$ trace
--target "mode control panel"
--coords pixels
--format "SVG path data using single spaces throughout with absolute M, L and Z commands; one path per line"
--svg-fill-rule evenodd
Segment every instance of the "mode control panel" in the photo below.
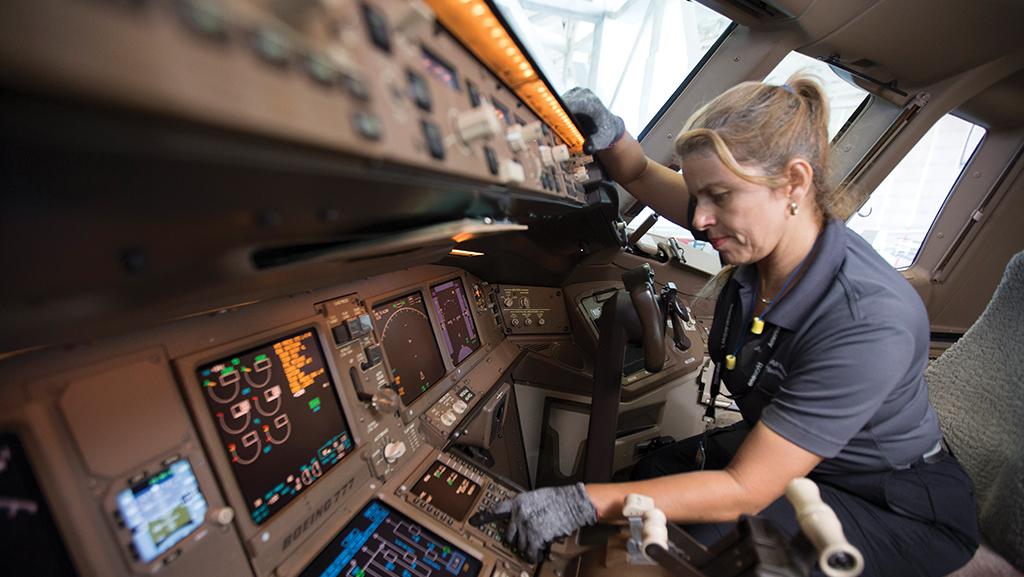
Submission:
M 343 382 L 347 379 L 366 410 L 358 420 L 372 446 L 363 453 L 374 476 L 383 481 L 403 464 L 405 456 L 414 452 L 421 444 L 420 434 L 415 425 L 405 426 L 401 418 L 402 403 L 389 378 L 390 372 L 381 344 L 376 341 L 371 317 L 356 294 L 352 294 L 317 304 L 317 309 L 327 320 L 335 347 L 335 354 Z
M 526 334 L 568 334 L 570 327 L 562 291 L 556 288 L 506 285 L 494 285 L 495 300 L 500 312 L 504 332 L 511 335 Z
M 503 537 L 508 525 L 504 520 L 495 520 L 487 513 L 498 503 L 518 495 L 518 490 L 501 482 L 469 463 L 451 454 L 441 452 L 434 455 L 397 489 L 396 495 L 403 498 L 414 506 L 472 542 L 480 544 L 501 557 L 497 567 L 508 575 L 533 575 L 534 566 L 528 564 L 504 543 Z

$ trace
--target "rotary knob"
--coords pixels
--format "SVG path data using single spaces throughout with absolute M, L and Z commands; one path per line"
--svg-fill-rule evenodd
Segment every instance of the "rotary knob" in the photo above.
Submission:
M 531 326 L 533 323 L 533 321 L 531 317 L 526 317 L 524 323 L 527 326 Z
M 511 325 L 515 327 L 516 325 L 517 327 L 520 323 L 520 319 L 517 317 L 513 316 L 511 320 Z
M 521 299 L 521 303 L 523 308 L 529 308 L 530 304 L 529 298 L 527 297 L 522 297 Z
M 385 460 L 390 464 L 395 462 L 404 455 L 407 449 L 405 444 L 401 440 L 396 442 L 391 442 L 386 445 L 383 452 Z
M 442 424 L 446 427 L 450 426 L 456 422 L 457 418 L 454 412 L 449 410 L 441 415 L 441 420 Z
M 503 302 L 506 308 L 511 308 L 514 304 L 514 300 L 510 297 L 506 297 Z
M 392 412 L 398 409 L 398 402 L 399 398 L 396 392 L 389 388 L 380 388 L 373 396 L 371 400 L 372 407 L 382 413 L 387 413 Z
M 207 511 L 207 519 L 211 521 L 215 524 L 222 527 L 230 525 L 234 518 L 234 510 L 230 507 L 221 507 L 217 508 L 212 508 Z

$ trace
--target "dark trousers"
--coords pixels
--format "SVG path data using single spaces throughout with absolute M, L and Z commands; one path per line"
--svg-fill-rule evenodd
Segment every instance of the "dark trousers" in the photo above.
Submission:
M 861 473 L 846 475 L 810 475 L 819 487 L 823 501 L 834 510 L 842 525 L 847 539 L 862 552 L 865 562 L 863 577 L 935 577 L 944 576 L 967 563 L 977 548 L 979 536 L 973 494 L 969 478 L 952 456 L 944 454 L 928 463 L 921 462 L 908 469 L 878 473 Z M 637 463 L 631 475 L 634 480 L 697 470 L 701 435 L 677 442 L 654 452 Z M 739 424 L 711 431 L 705 445 L 705 469 L 722 469 L 727 465 L 749 431 L 747 424 Z M 757 515 L 769 520 L 791 538 L 799 532 L 794 510 L 785 497 L 780 497 Z M 736 523 L 711 523 L 684 526 L 691 535 L 706 545 L 714 543 L 734 528 Z

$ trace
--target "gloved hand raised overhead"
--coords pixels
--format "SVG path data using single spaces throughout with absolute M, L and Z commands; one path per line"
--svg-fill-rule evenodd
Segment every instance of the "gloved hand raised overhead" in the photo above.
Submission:
M 589 154 L 610 148 L 626 132 L 623 120 L 609 111 L 595 94 L 587 88 L 576 87 L 564 94 L 562 99 L 579 123 L 586 140 L 584 150 Z
M 581 482 L 575 485 L 543 488 L 535 491 L 521 493 L 512 499 L 498 503 L 493 510 L 496 515 L 509 514 L 506 541 L 515 546 L 531 562 L 537 562 L 540 558 L 540 552 L 555 538 L 565 536 L 584 526 L 593 525 L 597 519 L 596 511 Z

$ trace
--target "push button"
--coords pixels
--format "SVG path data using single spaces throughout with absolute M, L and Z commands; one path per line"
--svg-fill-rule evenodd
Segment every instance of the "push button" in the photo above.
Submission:
M 365 348 L 364 350 L 367 361 L 363 369 L 365 370 L 379 364 L 382 360 L 381 345 L 377 344 Z
M 436 159 L 442 160 L 445 156 L 444 144 L 439 127 L 435 124 L 429 121 L 423 120 L 421 124 L 422 129 L 430 155 Z
M 432 99 L 428 85 L 422 76 L 412 71 L 407 71 L 407 76 L 410 87 L 411 96 L 416 105 L 421 109 L 429 113 L 432 108 Z
M 467 80 L 466 82 L 467 90 L 469 97 L 470 103 L 473 108 L 479 107 L 482 103 L 481 96 L 478 89 L 475 84 Z
M 371 113 L 359 111 L 353 116 L 353 122 L 358 133 L 366 139 L 375 141 L 380 140 L 382 131 L 380 118 Z
M 390 34 L 387 21 L 384 15 L 373 8 L 366 4 L 362 4 L 361 8 L 368 31 L 372 43 L 385 52 L 391 52 L 390 38 Z
M 484 154 L 488 169 L 491 174 L 497 176 L 499 171 L 498 160 L 494 149 L 489 146 L 484 146 Z
M 353 339 L 352 338 L 350 333 L 346 326 L 343 324 L 332 328 L 332 333 L 336 344 L 341 345 Z

